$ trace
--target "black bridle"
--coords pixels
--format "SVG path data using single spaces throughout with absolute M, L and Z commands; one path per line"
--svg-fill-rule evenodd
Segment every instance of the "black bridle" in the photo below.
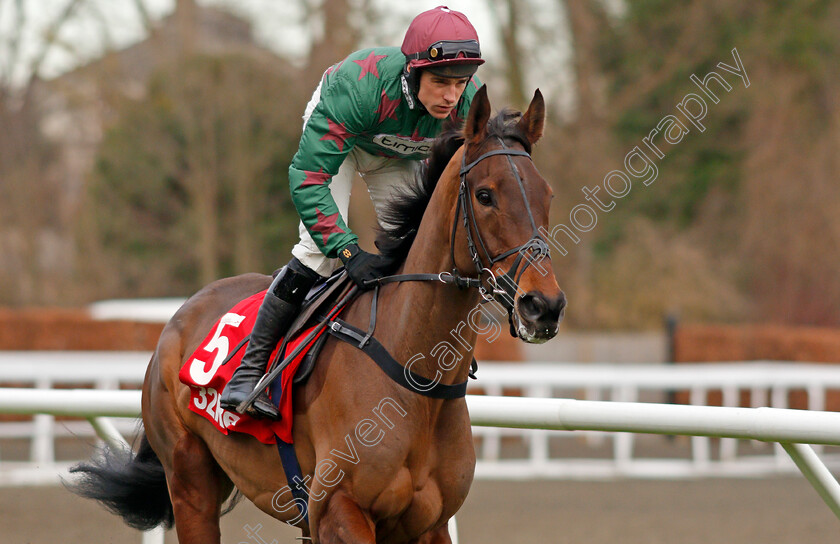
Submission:
M 535 222 L 520 174 L 513 161 L 511 156 L 524 156 L 531 159 L 530 154 L 523 150 L 509 149 L 501 138 L 498 139 L 502 148 L 486 152 L 466 165 L 466 148 L 462 157 L 459 194 L 453 226 L 450 246 L 451 260 L 455 263 L 454 248 L 456 227 L 462 208 L 468 249 L 480 281 L 483 274 L 487 273 L 489 289 L 480 284 L 479 291 L 486 301 L 497 300 L 507 310 L 512 324 L 513 318 L 514 303 L 518 288 L 518 283 L 522 275 L 535 259 L 549 255 L 549 247 L 540 234 Z M 505 155 L 516 180 L 525 205 L 532 231 L 530 239 L 521 245 L 510 249 L 492 258 L 480 233 L 471 200 L 467 175 L 477 164 L 490 157 L 499 155 Z M 514 254 L 518 254 L 508 271 L 498 278 L 492 270 L 492 266 Z M 484 266 L 478 248 L 479 246 L 488 265 Z M 453 274 L 462 275 L 455 267 Z M 478 243 L 477 247 L 472 232 L 473 230 Z
M 518 284 L 525 270 L 536 260 L 549 255 L 549 247 L 537 228 L 525 190 L 524 183 L 513 161 L 512 156 L 524 156 L 532 159 L 527 151 L 511 149 L 499 138 L 501 148 L 486 152 L 468 164 L 466 163 L 467 149 L 465 143 L 460 174 L 459 194 L 451 231 L 450 252 L 453 268 L 451 272 L 442 272 L 438 274 L 406 274 L 387 276 L 373 281 L 377 286 L 388 283 L 406 281 L 439 281 L 455 285 L 461 288 L 477 288 L 485 302 L 496 301 L 507 311 L 512 335 L 516 336 L 514 324 L 514 314 L 516 294 L 519 289 Z M 474 167 L 484 160 L 494 156 L 506 156 L 523 198 L 532 232 L 529 240 L 494 257 L 490 253 L 481 235 L 470 196 L 470 186 L 467 176 Z M 462 212 L 468 249 L 477 274 L 475 278 L 463 275 L 455 263 L 455 239 L 459 218 Z M 514 254 L 518 254 L 508 271 L 497 277 L 491 268 L 496 264 Z

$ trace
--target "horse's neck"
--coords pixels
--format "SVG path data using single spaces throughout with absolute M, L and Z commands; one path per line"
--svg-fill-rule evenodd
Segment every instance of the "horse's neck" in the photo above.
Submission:
M 443 375 L 441 383 L 455 383 L 466 379 L 477 335 L 468 323 L 470 311 L 477 306 L 479 298 L 476 289 L 461 290 L 452 285 L 439 282 L 404 282 L 391 287 L 391 294 L 382 300 L 382 320 L 377 327 L 377 336 L 392 352 L 396 358 L 404 363 L 410 360 L 415 361 L 411 369 L 426 377 L 434 377 L 439 370 Z M 439 183 L 425 213 L 414 242 L 399 273 L 438 273 L 452 270 L 450 247 L 450 231 L 458 188 L 457 177 L 453 180 L 448 169 Z M 445 371 L 443 361 L 452 352 L 456 353 L 460 362 L 449 371 Z

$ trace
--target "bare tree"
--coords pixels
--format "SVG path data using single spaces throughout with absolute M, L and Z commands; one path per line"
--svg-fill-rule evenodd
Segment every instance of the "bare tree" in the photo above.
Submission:
M 54 151 L 40 132 L 41 111 L 35 97 L 35 90 L 46 58 L 59 43 L 62 29 L 74 16 L 83 0 L 69 0 L 48 24 L 40 42 L 27 45 L 36 47 L 32 56 L 25 56 L 24 37 L 35 24 L 29 17 L 31 6 L 21 1 L 0 2 L 0 11 L 9 14 L 11 21 L 6 26 L 10 32 L 9 39 L 0 43 L 0 56 L 5 62 L 0 71 L 0 141 L 0 251 L 3 255 L 0 266 L 0 299 L 13 304 L 37 301 L 43 303 L 55 299 L 62 289 L 47 280 L 58 273 L 67 248 L 62 245 L 62 230 L 66 225 L 58 197 L 62 188 L 50 166 L 54 159 Z
M 528 98 L 525 91 L 525 60 L 519 38 L 519 34 L 525 23 L 523 15 L 523 0 L 489 0 L 490 12 L 498 28 L 500 40 L 503 46 L 504 64 L 504 72 L 507 85 L 508 98 L 514 106 L 522 108 L 527 104 Z
M 313 44 L 310 55 L 309 64 L 315 77 L 320 77 L 324 69 L 330 65 L 342 59 L 355 49 L 360 40 L 359 31 L 350 24 L 350 14 L 352 9 L 347 0 L 324 0 L 316 11 L 310 6 L 309 13 L 311 17 L 323 20 L 323 27 L 320 38 Z
M 299 78 L 286 68 L 241 55 L 191 57 L 162 68 L 153 77 L 148 96 L 139 101 L 125 99 L 117 105 L 117 121 L 105 137 L 98 155 L 87 204 L 91 220 L 85 226 L 86 255 L 96 255 L 97 267 L 89 273 L 110 297 L 129 290 L 137 295 L 158 296 L 189 292 L 218 278 L 232 274 L 251 271 L 269 272 L 280 263 L 281 256 L 297 234 L 297 217 L 287 193 L 287 168 L 299 135 L 298 115 L 306 99 Z M 290 107 L 278 109 L 276 97 L 282 95 Z M 120 270 L 113 279 L 102 270 Z

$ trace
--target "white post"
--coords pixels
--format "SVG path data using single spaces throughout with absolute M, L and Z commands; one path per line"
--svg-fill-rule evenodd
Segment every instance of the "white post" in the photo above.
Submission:
M 812 383 L 807 387 L 808 397 L 808 411 L 824 411 L 825 409 L 826 394 L 825 387 L 819 383 Z M 813 447 L 814 452 L 818 455 L 822 454 L 824 450 L 823 445 L 818 445 Z
M 720 442 L 720 457 L 721 461 L 731 462 L 737 459 L 738 442 L 736 439 L 722 438 Z M 726 385 L 722 391 L 722 405 L 726 407 L 737 407 L 740 403 L 739 389 L 733 385 Z
M 88 420 L 100 438 L 113 449 L 129 449 L 130 445 L 122 436 L 110 419 L 103 417 L 89 417 Z
M 838 518 L 840 518 L 840 485 L 819 458 L 809 445 L 801 444 L 781 443 L 783 447 L 806 478 L 812 485 Z
M 769 406 L 769 394 L 767 389 L 765 388 L 754 387 L 751 391 L 751 408 L 757 408 Z M 759 442 L 753 441 L 751 444 L 753 449 L 756 450 L 766 445 Z
M 54 415 L 38 414 L 33 417 L 34 435 L 31 445 L 31 461 L 38 465 L 45 466 L 50 466 L 55 463 L 54 442 Z M 36 387 L 41 390 L 48 390 L 52 388 L 52 381 L 47 378 L 39 378 L 36 382 Z
M 628 433 L 616 433 L 614 437 L 614 442 L 613 446 L 614 454 L 614 460 L 616 468 L 619 473 L 626 473 L 630 468 L 633 462 L 634 438 L 634 434 Z M 638 396 L 637 391 L 633 386 L 624 385 L 613 388 L 612 395 L 613 401 L 622 402 L 635 402 Z
M 101 417 L 89 417 L 88 420 L 98 435 L 107 445 L 113 449 L 117 449 L 130 448 L 130 446 L 109 418 Z M 142 534 L 141 544 L 164 544 L 165 538 L 165 531 L 161 525 Z
M 691 438 L 692 452 L 692 458 L 695 469 L 703 471 L 708 470 L 711 457 L 710 439 L 705 436 L 694 436 Z M 706 406 L 707 402 L 707 389 L 699 387 L 693 387 L 690 392 L 690 404 L 694 406 Z
M 112 449 L 130 449 L 130 446 L 109 418 L 101 417 L 89 417 L 88 420 L 100 438 Z M 141 544 L 164 544 L 165 538 L 165 531 L 161 525 L 156 528 L 143 532 L 142 537 Z
M 458 544 L 458 533 L 457 524 L 455 516 L 452 516 L 449 520 L 448 524 L 448 528 L 450 539 L 452 544 Z
M 604 443 L 605 435 L 601 433 L 587 433 L 585 437 L 586 444 L 593 448 L 599 446 Z M 602 391 L 600 387 L 587 387 L 584 400 L 594 401 L 598 401 L 602 400 Z
M 782 385 L 776 385 L 772 388 L 771 397 L 771 405 L 773 408 L 786 409 L 788 408 L 788 389 Z M 785 449 L 780 442 L 774 445 L 775 457 L 777 467 L 783 468 L 788 461 L 788 457 L 784 455 Z
M 165 530 L 160 526 L 155 528 L 148 531 L 143 532 L 141 544 L 164 544 Z
M 544 430 L 531 430 L 529 444 L 531 462 L 536 470 L 542 470 L 545 465 L 549 462 L 549 439 L 548 432 Z M 535 387 L 529 388 L 528 393 L 529 397 L 546 398 L 550 398 L 551 394 L 550 387 L 541 385 Z
M 490 430 L 483 433 L 483 459 L 487 461 L 498 461 L 501 456 L 501 430 L 497 428 L 491 428 Z M 502 392 L 501 384 L 493 384 L 486 387 L 486 394 L 492 396 L 500 396 Z

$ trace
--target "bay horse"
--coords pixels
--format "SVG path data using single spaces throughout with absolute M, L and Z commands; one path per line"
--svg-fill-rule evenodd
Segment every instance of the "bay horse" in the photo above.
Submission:
M 357 347 L 329 337 L 309 380 L 294 390 L 294 447 L 303 476 L 302 482 L 288 482 L 276 449 L 242 433 L 221 434 L 210 422 L 188 409 L 190 390 L 178 380 L 179 370 L 217 320 L 239 301 L 269 287 L 270 276 L 247 274 L 211 283 L 188 300 L 165 326 L 146 373 L 142 396 L 143 434 L 138 452 L 122 459 L 115 451 L 107 458 L 78 466 L 75 471 L 82 474 L 73 491 L 102 502 L 132 526 L 143 529 L 174 523 L 180 544 L 220 544 L 219 520 L 223 505 L 235 488 L 267 514 L 300 527 L 304 538 L 317 544 L 450 543 L 447 523 L 464 502 L 474 477 L 475 453 L 465 398 L 434 399 L 395 384 Z M 551 190 L 530 159 L 531 146 L 542 136 L 546 106 L 538 90 L 524 115 L 503 112 L 492 120 L 485 86 L 476 93 L 462 132 L 439 138 L 424 176 L 411 191 L 399 197 L 385 220 L 393 226 L 378 237 L 380 252 L 404 259 L 397 273 L 451 278 L 465 271 L 462 285 L 491 284 L 491 288 L 469 289 L 438 281 L 400 281 L 381 286 L 376 337 L 397 361 L 412 361 L 411 371 L 446 385 L 466 382 L 478 331 L 467 323 L 483 297 L 508 293 L 511 330 L 527 342 L 545 342 L 557 333 L 566 300 L 551 270 L 547 247 L 538 232 L 548 224 Z M 345 311 L 342 319 L 365 328 L 373 294 L 368 290 Z M 291 487 L 297 483 L 308 491 L 308 520 L 296 509 Z

